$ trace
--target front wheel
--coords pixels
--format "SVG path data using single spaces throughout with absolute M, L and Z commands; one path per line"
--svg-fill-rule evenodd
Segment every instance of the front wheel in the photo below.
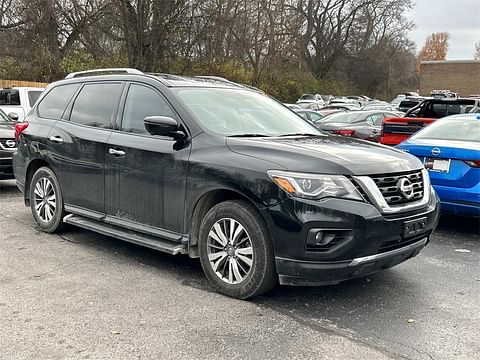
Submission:
M 63 199 L 58 180 L 54 172 L 49 167 L 41 167 L 34 173 L 30 186 L 30 201 L 31 211 L 35 221 L 38 226 L 42 231 L 50 233 L 58 232 L 63 228 L 64 224 L 62 221 L 64 213 Z
M 265 293 L 273 288 L 277 281 L 273 250 L 268 230 L 259 213 L 254 207 L 245 201 L 237 200 L 227 201 L 216 205 L 207 213 L 201 225 L 199 241 L 199 250 L 201 263 L 206 276 L 214 288 L 219 292 L 229 296 L 241 299 L 248 299 Z

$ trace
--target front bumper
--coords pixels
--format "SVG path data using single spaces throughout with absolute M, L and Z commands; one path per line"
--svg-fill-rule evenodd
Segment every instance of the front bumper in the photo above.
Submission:
M 334 285 L 346 280 L 364 276 L 392 267 L 417 255 L 429 241 L 428 236 L 407 246 L 384 253 L 356 258 L 349 261 L 328 263 L 318 262 L 299 261 L 288 259 L 276 258 L 277 271 L 279 272 L 279 282 L 283 285 L 308 286 Z
M 336 284 L 342 281 L 367 275 L 396 265 L 417 255 L 428 242 L 432 233 L 438 224 L 440 210 L 436 194 L 432 191 L 429 201 L 423 208 L 405 213 L 384 215 L 379 212 L 376 207 L 369 203 L 339 199 L 328 199 L 318 202 L 289 198 L 281 203 L 266 209 L 265 217 L 271 234 L 275 251 L 277 273 L 281 284 L 296 285 L 323 285 Z M 311 246 L 311 233 L 319 230 L 327 234 L 337 235 L 338 240 L 331 241 L 332 246 Z M 421 230 L 413 234 L 407 232 L 406 227 L 410 222 L 422 221 L 424 225 Z

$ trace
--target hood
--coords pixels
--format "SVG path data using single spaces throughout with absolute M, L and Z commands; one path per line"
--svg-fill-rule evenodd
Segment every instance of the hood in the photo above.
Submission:
M 362 175 L 394 173 L 419 169 L 423 167 L 419 160 L 415 157 L 399 150 L 382 145 L 345 137 L 324 135 L 322 136 L 271 138 L 227 138 L 227 146 L 233 151 L 245 155 L 269 161 L 277 165 L 276 169 L 282 169 L 299 172 L 351 175 Z

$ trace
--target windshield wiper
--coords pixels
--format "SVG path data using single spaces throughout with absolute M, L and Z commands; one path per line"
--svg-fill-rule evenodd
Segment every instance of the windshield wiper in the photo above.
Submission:
M 248 133 L 244 134 L 238 134 L 226 136 L 229 137 L 270 137 L 270 135 L 263 134 L 251 133 Z

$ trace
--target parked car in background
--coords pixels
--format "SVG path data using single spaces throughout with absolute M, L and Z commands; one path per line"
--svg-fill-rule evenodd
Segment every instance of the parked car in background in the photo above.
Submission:
M 311 121 L 309 122 L 315 123 L 318 121 L 319 121 L 325 117 L 326 116 L 316 111 L 306 110 L 295 110 L 296 113 L 306 120 Z
M 441 98 L 439 99 L 446 98 L 459 98 L 458 93 L 456 93 L 450 90 L 432 90 L 430 94 L 431 97 L 434 98 Z
M 328 105 L 330 106 L 326 106 L 317 111 L 315 111 L 324 116 L 328 116 L 328 115 L 340 112 L 345 112 L 350 111 L 348 107 L 341 106 L 337 105 Z
M 377 110 L 392 111 L 396 111 L 397 109 L 390 104 L 386 102 L 380 101 L 372 101 L 363 106 L 361 109 L 366 111 L 367 110 Z
M 278 283 L 286 285 L 330 285 L 392 267 L 417 255 L 429 241 L 439 219 L 438 199 L 430 184 L 428 174 L 418 159 L 399 150 L 354 139 L 324 134 L 270 97 L 244 86 L 230 82 L 207 83 L 177 76 L 145 74 L 135 69 L 116 69 L 117 74 L 103 75 L 105 69 L 69 74 L 66 79 L 50 85 L 29 114 L 28 122 L 15 125 L 19 146 L 14 156 L 14 170 L 18 186 L 39 230 L 50 233 L 59 231 L 65 223 L 172 254 L 185 254 L 199 258 L 206 276 L 213 288 L 229 296 L 245 299 L 267 292 Z
M 440 198 L 442 212 L 480 216 L 480 114 L 459 115 L 446 117 L 423 129 L 396 147 L 416 156 L 421 160 L 429 173 L 432 184 Z
M 423 101 L 418 105 L 407 111 L 404 117 L 390 118 L 385 119 L 382 126 L 382 130 L 381 143 L 388 145 L 396 145 L 405 140 L 410 136 L 436 120 L 436 119 L 451 115 L 462 114 L 480 111 L 480 99 L 458 99 L 452 98 L 436 99 L 430 98 Z
M 282 105 L 284 105 L 289 108 L 293 110 L 302 110 L 302 106 L 301 108 L 300 106 L 296 104 L 285 103 Z
M 401 101 L 400 102 L 398 106 L 397 110 L 402 112 L 406 112 L 412 108 L 418 105 L 424 100 L 427 99 L 424 97 L 407 97 Z
M 310 108 L 311 105 L 314 105 L 319 108 L 324 106 L 325 104 L 324 100 L 320 94 L 304 94 L 297 100 L 296 104 L 300 105 L 303 108 Z
M 23 121 L 23 120 L 28 112 L 33 106 L 37 100 L 40 96 L 44 89 L 43 88 L 27 87 L 13 87 L 11 88 L 6 88 L 0 89 L 0 109 L 8 114 L 12 112 L 18 114 L 18 121 Z
M 333 99 L 328 106 L 328 108 L 336 107 L 340 109 L 344 109 L 349 111 L 356 110 L 360 110 L 361 108 L 356 101 L 345 101 L 342 99 Z M 324 108 L 321 109 L 325 109 L 325 106 Z
M 385 117 L 397 117 L 398 115 L 392 112 L 372 110 L 373 111 L 354 111 L 342 113 L 332 114 L 315 123 L 315 127 L 319 129 L 333 134 L 340 135 L 378 142 L 380 140 L 381 126 Z
M 16 143 L 14 134 L 14 130 L 16 122 L 15 120 L 7 116 L 4 111 L 0 110 L 0 180 L 13 179 L 14 177 L 12 165 L 12 156 L 16 149 Z

